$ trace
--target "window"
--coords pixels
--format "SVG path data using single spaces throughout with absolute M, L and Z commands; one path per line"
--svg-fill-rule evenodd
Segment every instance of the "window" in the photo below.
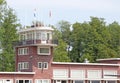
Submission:
M 28 48 L 18 48 L 18 55 L 27 55 L 28 53 Z
M 32 80 L 16 80 L 16 83 L 32 83 Z
M 26 40 L 26 34 L 21 34 L 20 36 L 20 40 Z
M 48 79 L 38 79 L 34 80 L 37 82 L 34 83 L 50 83 L 50 80 Z
M 87 83 L 100 83 L 100 81 L 94 80 L 90 81 Z
M 103 73 L 104 74 L 103 78 L 112 78 L 117 79 L 117 76 L 106 76 L 109 75 L 117 75 L 117 70 L 104 70 Z
M 0 83 L 3 83 L 3 80 L 0 79 Z
M 38 68 L 43 69 L 48 69 L 48 62 L 38 62 Z
M 34 34 L 32 33 L 34 32 L 28 32 L 27 35 L 27 39 L 29 40 L 33 39 Z
M 50 55 L 50 48 L 48 47 L 38 47 L 38 54 L 43 55 Z
M 102 71 L 100 70 L 87 70 L 88 79 L 89 78 L 94 78 L 92 79 L 99 78 L 99 79 L 103 77 L 101 77 L 102 75 Z
M 84 83 L 84 81 L 80 80 L 75 80 L 74 83 Z
M 29 63 L 27 62 L 21 62 L 19 63 L 18 64 L 18 69 L 20 70 L 24 69 L 28 69 L 29 67 Z
M 41 35 L 41 40 L 47 40 L 47 37 L 46 32 L 42 32 Z
M 13 83 L 13 80 L 11 79 L 0 79 L 0 83 Z
M 38 31 L 36 33 L 36 39 L 41 39 L 41 33 L 42 32 Z
M 117 81 L 111 81 L 113 80 L 110 81 L 106 81 L 106 83 L 117 83 Z
M 49 32 L 47 34 L 47 40 L 51 40 L 52 38 L 52 34 L 53 33 Z

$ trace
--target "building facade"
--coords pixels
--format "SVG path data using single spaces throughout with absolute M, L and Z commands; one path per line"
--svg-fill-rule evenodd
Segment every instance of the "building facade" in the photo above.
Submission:
M 33 27 L 20 29 L 18 32 L 19 36 L 19 41 L 16 46 L 15 48 L 16 56 L 16 65 L 15 72 L 0 72 L 0 83 L 119 83 L 120 77 L 119 79 L 120 69 L 120 58 L 102 59 L 96 60 L 99 62 L 97 63 L 90 63 L 87 61 L 84 63 L 79 63 L 61 62 L 53 62 L 53 51 L 55 46 L 57 46 L 57 41 L 52 38 L 52 35 L 54 30 L 50 27 L 39 26 L 35 26 Z

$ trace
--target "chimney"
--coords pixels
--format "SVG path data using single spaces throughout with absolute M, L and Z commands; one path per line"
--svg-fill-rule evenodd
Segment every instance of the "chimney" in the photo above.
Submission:
M 89 60 L 86 58 L 85 57 L 84 63 L 89 63 Z

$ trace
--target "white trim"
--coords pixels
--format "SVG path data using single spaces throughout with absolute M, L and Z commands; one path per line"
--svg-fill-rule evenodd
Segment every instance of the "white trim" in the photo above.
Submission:
M 92 78 L 94 79 L 84 78 L 80 79 L 82 78 L 56 78 L 54 77 L 51 79 L 56 80 L 114 80 L 112 81 L 120 80 L 120 79 L 103 79 L 105 78 L 97 79 Z
M 120 58 L 108 58 L 106 59 L 97 59 L 97 61 L 104 61 L 115 60 L 120 60 Z
M 120 80 L 120 79 L 103 79 L 105 78 L 97 79 L 93 79 L 95 78 L 91 79 L 86 78 L 85 80 Z
M 58 45 L 56 44 L 31 44 L 29 45 L 25 44 L 27 45 L 16 46 L 14 47 L 18 47 L 29 46 L 53 46 L 54 47 Z
M 0 74 L 35 74 L 35 72 L 0 72 Z
M 119 68 L 120 65 L 118 64 L 110 64 L 98 63 L 77 63 L 65 62 L 52 62 L 52 64 L 64 65 L 62 64 L 66 65 L 64 64 L 69 65 L 98 65 L 111 66 L 118 66 Z
M 33 27 L 35 28 L 30 27 L 32 28 L 22 29 L 18 30 L 18 34 L 19 33 L 30 31 L 37 30 L 35 31 L 40 30 L 43 31 L 41 30 L 49 31 L 53 31 L 54 29 L 50 27 Z

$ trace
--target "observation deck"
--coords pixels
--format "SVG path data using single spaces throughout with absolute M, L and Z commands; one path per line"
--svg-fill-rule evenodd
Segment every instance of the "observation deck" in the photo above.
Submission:
M 18 29 L 19 40 L 16 44 L 16 46 L 22 46 L 25 45 L 23 46 L 34 45 L 41 45 L 56 46 L 58 44 L 58 40 L 52 38 L 54 29 L 50 27 L 38 26 L 37 27 L 23 28 L 19 30 Z

